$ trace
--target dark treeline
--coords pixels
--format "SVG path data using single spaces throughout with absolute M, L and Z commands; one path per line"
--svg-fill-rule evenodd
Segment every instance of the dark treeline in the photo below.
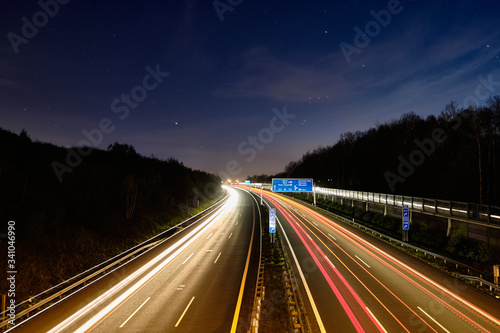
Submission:
M 500 96 L 493 96 L 483 107 L 462 109 L 454 102 L 449 103 L 438 116 L 431 115 L 425 119 L 411 112 L 403 115 L 400 119 L 380 124 L 364 132 L 345 132 L 334 145 L 321 147 L 305 154 L 300 160 L 289 163 L 284 172 L 274 177 L 314 178 L 318 186 L 374 192 L 398 194 L 497 205 L 500 205 L 500 179 L 497 166 L 500 144 Z M 267 180 L 264 175 L 252 177 L 255 181 Z
M 189 212 L 196 208 L 217 200 L 222 194 L 220 177 L 204 172 L 190 169 L 175 159 L 164 160 L 144 157 L 136 153 L 133 146 L 116 143 L 108 147 L 107 151 L 94 149 L 90 154 L 73 163 L 70 169 L 66 160 L 69 150 L 46 143 L 33 142 L 24 130 L 18 135 L 0 128 L 0 220 L 5 224 L 1 233 L 6 233 L 7 221 L 16 221 L 16 250 L 20 294 L 27 295 L 45 289 L 54 283 L 73 275 L 161 231 L 186 218 Z M 55 161 L 58 166 L 66 165 L 60 182 L 53 167 Z

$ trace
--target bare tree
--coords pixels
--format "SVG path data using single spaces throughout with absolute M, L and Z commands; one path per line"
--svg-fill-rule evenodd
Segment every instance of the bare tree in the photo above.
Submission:
M 499 134 L 500 130 L 500 96 L 496 95 L 488 99 L 488 130 L 490 138 L 490 146 L 492 154 L 491 160 L 492 164 L 492 179 L 493 185 L 494 201 L 496 205 L 498 203 L 497 192 L 497 179 L 496 156 L 496 151 L 495 142 Z
M 126 219 L 132 219 L 136 206 L 137 199 L 138 193 L 139 181 L 132 175 L 128 175 L 126 179 L 127 192 L 126 195 Z
M 468 112 L 469 112 L 468 122 L 472 132 L 467 134 L 470 138 L 474 140 L 477 146 L 478 156 L 478 162 L 479 184 L 479 202 L 482 206 L 483 200 L 483 181 L 482 158 L 482 149 L 481 140 L 484 135 L 484 127 L 481 120 L 481 115 L 479 110 L 475 109 L 469 108 Z

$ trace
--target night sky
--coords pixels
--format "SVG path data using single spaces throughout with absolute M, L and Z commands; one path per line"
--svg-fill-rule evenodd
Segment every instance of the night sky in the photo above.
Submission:
M 88 143 L 103 149 L 115 141 L 133 145 L 139 154 L 164 159 L 174 157 L 189 167 L 215 173 L 231 171 L 238 178 L 261 173 L 272 174 L 283 171 L 286 164 L 321 145 L 333 145 L 347 131 L 363 131 L 412 111 L 421 116 L 438 115 L 452 99 L 461 104 L 476 100 L 484 104 L 484 96 L 500 94 L 500 5 L 499 1 L 270 1 L 230 0 L 210 1 L 103 1 L 4 1 L 0 15 L 0 27 L 3 36 L 0 48 L 0 127 L 19 133 L 24 127 L 32 139 L 67 147 Z

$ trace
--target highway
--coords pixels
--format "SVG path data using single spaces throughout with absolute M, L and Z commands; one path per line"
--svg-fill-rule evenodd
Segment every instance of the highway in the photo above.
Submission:
M 244 191 L 228 188 L 229 197 L 219 209 L 142 255 L 77 292 L 15 327 L 14 332 L 202 332 L 246 332 L 253 299 L 258 269 L 260 233 L 260 218 L 257 201 Z
M 264 199 L 277 213 L 277 229 L 290 257 L 312 332 L 500 332 L 500 301 L 484 294 L 416 258 L 406 254 L 374 237 L 281 195 L 265 191 Z

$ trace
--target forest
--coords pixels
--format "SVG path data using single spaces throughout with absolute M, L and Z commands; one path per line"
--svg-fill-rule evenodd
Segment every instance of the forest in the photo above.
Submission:
M 15 221 L 16 245 L 16 263 L 18 271 L 18 301 L 48 288 L 166 229 L 187 218 L 191 213 L 220 199 L 223 194 L 220 178 L 215 175 L 191 169 L 174 159 L 161 160 L 154 157 L 143 157 L 136 152 L 133 145 L 114 143 L 105 150 L 87 148 L 85 156 L 59 179 L 53 165 L 65 165 L 68 149 L 32 140 L 24 129 L 19 135 L 0 128 L 0 217 L 4 224 L 0 233 L 6 234 L 7 221 Z M 6 246 L 5 240 L 0 239 L 0 249 Z M 7 283 L 2 280 L 0 287 L 4 291 Z
M 431 115 L 424 118 L 412 112 L 405 114 L 399 119 L 378 124 L 366 131 L 348 132 L 341 135 L 339 140 L 333 145 L 323 146 L 308 152 L 299 160 L 290 162 L 282 173 L 273 176 L 259 175 L 249 178 L 254 182 L 269 181 L 273 177 L 314 178 L 316 186 L 364 191 L 459 201 L 500 206 L 499 190 L 500 182 L 497 165 L 500 146 L 500 95 L 488 99 L 486 105 L 480 107 L 460 108 L 456 102 L 450 102 L 438 116 Z

